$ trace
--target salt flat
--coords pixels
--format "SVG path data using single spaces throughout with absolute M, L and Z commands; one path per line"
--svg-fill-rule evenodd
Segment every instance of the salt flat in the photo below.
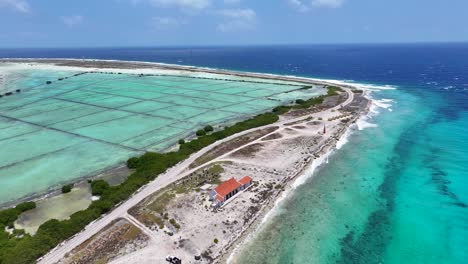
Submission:
M 300 98 L 304 99 L 319 95 L 326 91 L 319 86 L 303 90 L 306 84 L 217 74 L 199 74 L 180 72 L 150 74 L 147 70 L 144 76 L 130 72 L 113 69 L 111 73 L 106 71 L 64 67 L 49 68 L 42 66 L 6 64 L 0 66 L 0 70 L 5 78 L 3 91 L 15 91 L 21 88 L 21 92 L 0 98 L 0 183 L 3 191 L 0 195 L 0 204 L 33 194 L 45 191 L 49 188 L 106 170 L 146 151 L 162 151 L 176 144 L 178 139 L 187 137 L 207 124 L 214 125 L 228 124 L 255 114 L 269 111 L 274 107 Z

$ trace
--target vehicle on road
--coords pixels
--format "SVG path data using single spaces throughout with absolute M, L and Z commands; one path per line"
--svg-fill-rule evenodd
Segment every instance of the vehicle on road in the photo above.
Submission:
M 166 257 L 166 261 L 172 264 L 180 264 L 182 263 L 181 259 L 177 258 L 179 257 L 171 256 L 170 255 Z

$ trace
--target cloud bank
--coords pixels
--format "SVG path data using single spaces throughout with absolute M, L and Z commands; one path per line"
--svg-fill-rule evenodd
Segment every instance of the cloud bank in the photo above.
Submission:
M 29 3 L 23 0 L 0 0 L 0 8 L 9 8 L 15 10 L 19 12 L 25 13 L 29 13 L 31 10 Z
M 344 3 L 344 0 L 311 0 L 307 1 L 301 0 L 287 0 L 288 3 L 291 7 L 300 12 L 306 12 L 313 8 L 337 8 L 341 7 Z
M 256 18 L 256 12 L 248 7 L 243 9 L 224 9 L 217 12 L 220 16 L 224 17 L 224 21 L 217 26 L 217 30 L 224 32 L 232 31 L 237 30 L 247 30 L 255 28 Z

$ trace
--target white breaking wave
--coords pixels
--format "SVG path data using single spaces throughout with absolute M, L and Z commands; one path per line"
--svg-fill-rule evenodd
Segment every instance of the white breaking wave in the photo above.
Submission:
M 339 85 L 346 85 L 351 86 L 357 89 L 367 90 L 369 91 L 388 90 L 396 90 L 397 88 L 396 86 L 390 85 L 381 85 L 369 84 L 359 83 L 351 81 L 331 80 L 322 80 Z M 317 79 L 315 80 L 319 80 L 321 79 Z
M 366 115 L 361 117 L 356 121 L 356 125 L 358 130 L 363 130 L 367 128 L 379 127 L 378 126 L 378 125 L 370 122 L 368 121 L 380 113 L 379 108 L 384 109 L 386 109 L 391 112 L 393 111 L 391 103 L 395 101 L 394 100 L 385 98 L 377 100 L 378 99 L 373 99 L 371 95 L 367 93 L 367 98 L 371 101 L 371 105 L 369 109 L 369 113 Z
M 378 127 L 378 125 L 373 123 L 367 122 L 367 121 L 363 119 L 365 118 L 361 118 L 356 121 L 356 125 L 358 129 L 359 131 L 360 129 L 360 131 L 365 129 L 366 128 Z
M 382 108 L 387 109 L 393 105 L 386 103 L 382 102 L 379 100 L 373 100 L 373 104 L 374 104 L 378 107 Z
M 349 129 L 347 129 L 343 135 L 341 137 L 336 144 L 336 149 L 338 150 L 342 148 L 345 144 L 349 142 L 349 138 L 351 134 L 351 130 Z

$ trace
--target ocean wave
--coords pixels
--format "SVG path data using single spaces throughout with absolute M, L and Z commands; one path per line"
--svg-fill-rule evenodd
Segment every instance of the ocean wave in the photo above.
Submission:
M 361 130 L 359 131 L 366 129 L 364 128 L 369 128 L 378 127 L 378 125 L 373 123 L 368 122 L 363 118 L 361 118 L 356 121 L 356 125 L 358 129 L 359 130 Z
M 370 84 L 360 83 L 352 81 L 331 80 L 323 80 L 339 85 L 346 85 L 351 86 L 357 89 L 372 91 L 387 90 L 395 90 L 399 87 L 396 86 L 390 85 L 382 85 Z
M 337 142 L 335 148 L 338 150 L 342 148 L 345 144 L 349 142 L 349 138 L 351 134 L 351 130 L 349 129 L 347 129 L 340 139 Z
M 379 112 L 381 111 L 376 110 L 378 109 L 378 106 L 374 104 L 370 104 L 372 105 L 370 106 L 368 116 L 375 116 L 381 113 Z
M 388 103 L 382 99 L 383 100 L 372 100 L 373 105 L 374 104 L 378 107 L 386 109 L 390 108 L 393 105 L 389 103 Z

